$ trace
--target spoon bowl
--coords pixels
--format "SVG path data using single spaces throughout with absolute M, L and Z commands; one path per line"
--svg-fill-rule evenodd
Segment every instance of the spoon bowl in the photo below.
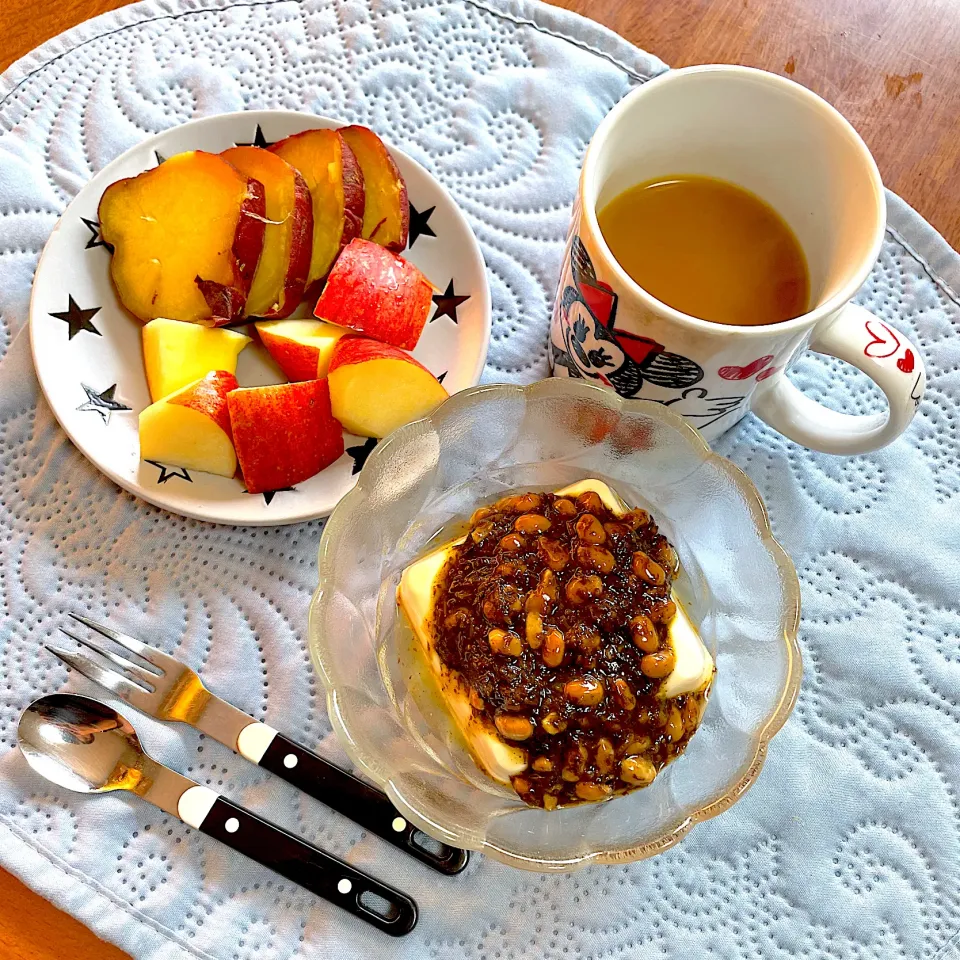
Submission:
M 153 761 L 146 755 L 132 726 L 124 717 L 107 705 L 91 699 L 74 695 L 56 694 L 38 699 L 23 712 L 18 727 L 18 746 L 30 766 L 47 779 L 72 791 L 89 794 L 126 790 L 142 794 L 154 779 Z

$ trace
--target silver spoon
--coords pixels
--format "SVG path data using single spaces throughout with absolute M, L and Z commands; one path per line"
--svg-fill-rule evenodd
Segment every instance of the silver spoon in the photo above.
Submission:
M 40 698 L 25 709 L 18 725 L 18 746 L 30 766 L 46 779 L 78 793 L 97 794 L 126 789 L 188 824 L 393 936 L 408 934 L 417 922 L 417 905 L 411 898 L 255 815 L 152 759 L 144 752 L 133 726 L 119 713 L 99 701 L 73 694 L 56 694 Z

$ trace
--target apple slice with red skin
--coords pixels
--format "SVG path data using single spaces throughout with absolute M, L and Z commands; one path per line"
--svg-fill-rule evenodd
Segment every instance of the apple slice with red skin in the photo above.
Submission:
M 316 317 L 363 333 L 368 336 L 407 350 L 413 349 L 419 340 L 431 306 L 434 288 L 416 266 L 374 242 L 356 238 L 342 252 L 331 271 L 314 311 Z
M 311 258 L 313 235 L 313 212 L 311 196 L 305 181 L 298 171 L 279 156 L 261 148 L 250 146 L 237 146 L 219 154 L 244 175 L 260 182 L 265 190 L 266 220 L 262 252 L 244 307 L 244 317 L 287 317 L 295 310 L 303 297 Z
M 312 285 L 327 275 L 340 250 L 355 237 L 360 235 L 364 216 L 365 196 L 363 176 L 354 154 L 336 130 L 318 129 L 295 134 L 272 145 L 269 150 L 296 168 L 305 180 L 312 198 L 313 212 L 313 242 L 307 284 Z
M 409 354 L 400 349 L 366 337 L 349 335 L 340 339 L 334 349 L 329 368 L 330 395 L 334 414 L 348 432 L 361 436 L 382 438 L 407 423 L 427 415 L 448 397 L 447 391 L 432 374 Z
M 322 379 L 303 382 L 235 389 L 227 397 L 234 442 L 244 482 L 249 493 L 259 493 L 290 487 L 311 477 L 343 455 L 344 449 L 342 426 L 332 415 L 328 380 Z
M 409 228 L 409 206 L 406 184 L 391 154 L 377 134 L 365 126 L 353 125 L 339 129 L 340 134 L 352 150 L 363 172 L 366 198 L 363 220 L 362 237 L 376 242 L 395 252 L 402 252 L 407 245 Z
M 103 240 L 114 247 L 110 274 L 121 303 L 144 323 L 159 317 L 215 324 L 240 317 L 263 247 L 266 205 L 263 184 L 242 174 L 221 157 L 200 150 L 175 155 L 157 167 L 107 186 L 97 210 Z
M 258 321 L 256 328 L 262 342 L 290 381 L 304 381 L 322 378 L 327 375 L 330 359 L 337 340 L 350 331 L 345 328 L 311 318 Z
M 228 477 L 234 476 L 237 465 L 227 404 L 228 393 L 238 387 L 234 374 L 224 371 L 214 371 L 144 409 L 139 416 L 140 457 L 144 459 Z

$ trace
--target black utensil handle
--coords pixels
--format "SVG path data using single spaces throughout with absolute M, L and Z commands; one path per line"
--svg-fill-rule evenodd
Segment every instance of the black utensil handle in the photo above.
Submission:
M 415 901 L 405 894 L 356 869 L 338 858 L 307 843 L 275 825 L 219 796 L 200 824 L 199 829 L 235 850 L 393 936 L 403 936 L 412 930 L 418 920 L 418 909 Z
M 378 836 L 444 874 L 453 875 L 463 870 L 469 861 L 469 852 L 428 839 L 438 850 L 424 847 L 420 838 L 425 836 L 401 816 L 383 792 L 293 742 L 281 734 L 277 734 L 259 761 L 260 766 L 284 779 L 304 792 L 339 812 Z

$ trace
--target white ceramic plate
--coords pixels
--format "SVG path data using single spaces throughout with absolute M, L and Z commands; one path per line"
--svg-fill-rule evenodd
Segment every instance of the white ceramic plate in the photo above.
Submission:
M 31 345 L 39 382 L 60 424 L 80 450 L 107 476 L 139 497 L 178 514 L 228 524 L 275 525 L 326 516 L 355 483 L 355 477 L 375 442 L 345 434 L 346 454 L 316 476 L 292 489 L 259 495 L 246 494 L 242 482 L 139 459 L 138 414 L 150 401 L 141 354 L 141 323 L 125 311 L 116 296 L 109 275 L 110 252 L 99 239 L 96 208 L 108 184 L 151 168 L 165 157 L 194 148 L 217 153 L 238 143 L 270 143 L 305 129 L 342 126 L 340 121 L 287 111 L 249 111 L 200 119 L 151 137 L 113 161 L 85 186 L 62 216 L 45 247 L 35 277 L 30 312 Z M 408 189 L 411 206 L 411 241 L 404 255 L 422 270 L 440 292 L 414 356 L 442 380 L 450 394 L 478 383 L 485 362 L 490 333 L 490 296 L 482 255 L 470 227 L 446 190 L 418 163 L 391 147 Z M 285 378 L 257 340 L 240 355 L 236 378 L 244 386 L 285 382 Z M 309 315 L 313 304 L 305 304 L 296 315 Z

